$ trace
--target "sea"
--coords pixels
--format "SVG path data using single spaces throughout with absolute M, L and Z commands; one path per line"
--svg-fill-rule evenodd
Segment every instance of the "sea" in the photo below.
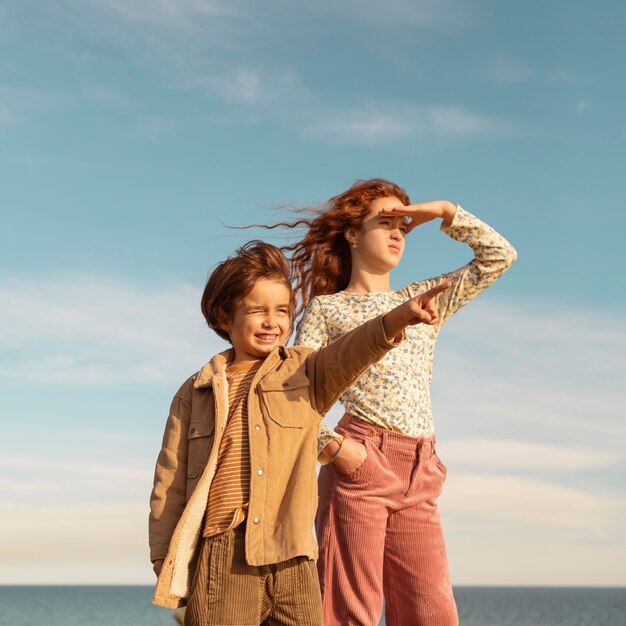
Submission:
M 141 586 L 0 586 L 0 626 L 177 626 L 171 611 L 151 605 L 152 587 Z M 455 589 L 461 626 L 626 626 L 626 588 L 561 588 L 459 587 Z

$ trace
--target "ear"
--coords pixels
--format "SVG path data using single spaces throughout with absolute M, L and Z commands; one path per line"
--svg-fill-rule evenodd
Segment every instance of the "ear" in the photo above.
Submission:
M 348 243 L 351 244 L 355 243 L 356 239 L 356 229 L 352 227 L 348 228 L 344 231 L 344 236 Z
M 230 332 L 232 328 L 232 319 L 228 318 L 229 319 L 223 319 L 219 321 L 219 325 L 222 330 L 226 332 L 230 335 Z

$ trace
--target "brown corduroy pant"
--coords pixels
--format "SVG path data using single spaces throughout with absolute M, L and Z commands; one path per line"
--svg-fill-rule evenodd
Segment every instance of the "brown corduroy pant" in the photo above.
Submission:
M 324 626 L 377 626 L 385 596 L 385 618 L 387 626 L 458 626 L 458 616 L 448 573 L 447 556 L 436 503 L 445 479 L 446 469 L 435 454 L 435 437 L 415 438 L 378 427 L 347 414 L 339 422 L 336 432 L 366 444 L 368 457 L 352 475 L 342 475 L 332 463 L 321 468 L 319 478 L 319 502 L 316 527 L 320 550 L 318 567 L 323 597 Z
M 235 529 L 203 540 L 185 616 L 185 626 L 322 626 L 321 599 L 315 562 L 304 556 L 297 557 L 280 563 L 261 566 L 250 566 L 245 561 L 245 523 Z

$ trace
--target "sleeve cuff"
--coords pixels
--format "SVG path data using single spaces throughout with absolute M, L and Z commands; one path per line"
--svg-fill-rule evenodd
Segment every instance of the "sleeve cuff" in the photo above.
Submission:
M 455 205 L 457 209 L 451 223 L 446 226 L 442 220 L 440 227 L 440 231 L 447 234 L 450 230 L 463 224 L 471 214 L 467 211 L 462 208 L 460 204 Z
M 391 347 L 395 347 L 399 345 L 405 338 L 405 331 L 403 330 L 392 338 L 389 340 L 385 331 L 383 319 L 386 314 L 382 314 L 378 316 L 378 327 L 377 332 L 379 332 L 382 338 L 381 342 L 378 338 L 375 343 L 380 347 L 386 350 Z
M 335 440 L 341 443 L 344 441 L 344 436 L 338 434 L 331 430 L 329 435 L 319 439 L 318 442 L 318 462 L 324 464 L 330 461 L 330 456 L 323 452 L 322 451 L 330 441 Z

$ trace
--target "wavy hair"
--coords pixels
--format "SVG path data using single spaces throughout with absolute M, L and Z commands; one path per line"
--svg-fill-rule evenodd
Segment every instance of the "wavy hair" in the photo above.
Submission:
M 208 278 L 201 300 L 201 309 L 208 325 L 222 338 L 230 342 L 230 335 L 222 326 L 232 318 L 237 305 L 254 287 L 258 280 L 271 279 L 284 283 L 290 292 L 290 319 L 293 319 L 295 304 L 293 296 L 289 263 L 280 248 L 259 240 L 254 240 L 246 243 L 236 250 L 235 254 L 218 265 Z
M 384 197 L 396 197 L 405 205 L 410 204 L 410 199 L 406 191 L 391 181 L 380 178 L 366 180 L 358 180 L 347 190 L 327 201 L 321 209 L 305 208 L 297 211 L 315 213 L 316 217 L 289 222 L 284 222 L 266 227 L 271 229 L 279 227 L 293 228 L 303 226 L 307 228 L 305 236 L 297 243 L 280 247 L 284 251 L 291 252 L 290 259 L 292 275 L 295 284 L 294 291 L 302 309 L 317 295 L 333 294 L 346 288 L 349 282 L 352 268 L 350 248 L 345 236 L 345 231 L 350 228 L 358 229 L 362 224 L 374 200 Z

